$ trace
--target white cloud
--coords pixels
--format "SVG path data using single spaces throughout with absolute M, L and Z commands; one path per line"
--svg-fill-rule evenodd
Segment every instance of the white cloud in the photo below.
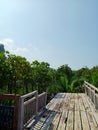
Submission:
M 7 38 L 0 41 L 5 45 L 12 44 L 15 42 L 11 39 Z
M 39 59 L 41 56 L 42 55 L 39 49 L 39 48 L 36 47 L 31 44 L 27 44 L 23 46 L 25 47 L 21 47 L 21 45 L 20 44 L 16 44 L 14 40 L 9 38 L 5 38 L 7 39 L 0 40 L 0 43 L 4 44 L 4 46 L 5 50 L 10 52 L 12 54 L 18 55 L 22 56 L 26 58 L 30 61 L 32 61 L 36 59 Z
M 27 52 L 30 51 L 26 48 L 17 48 L 17 49 L 13 51 L 16 53 L 24 52 L 22 53 Z
M 20 55 L 24 53 L 27 53 L 29 51 L 27 50 L 29 49 L 25 48 L 18 47 L 18 44 L 15 44 L 14 40 L 9 38 L 8 38 L 1 40 L 0 43 L 4 44 L 4 46 L 5 50 L 11 52 L 9 53 Z
M 13 52 L 14 54 L 22 56 L 27 58 L 28 56 L 29 54 L 30 56 L 29 49 L 27 48 L 16 48 Z
M 6 51 L 10 51 L 12 54 L 14 47 L 15 49 L 15 44 L 13 40 L 8 38 L 1 40 L 0 43 L 2 43 L 3 44 Z
M 4 39 L 0 41 L 0 43 L 5 44 L 3 45 L 7 48 L 10 48 L 14 46 L 14 41 L 11 39 Z

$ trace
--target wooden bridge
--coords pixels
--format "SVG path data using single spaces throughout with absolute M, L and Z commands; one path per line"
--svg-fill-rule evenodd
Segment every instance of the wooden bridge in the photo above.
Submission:
M 16 106 L 18 106 L 18 112 L 16 111 L 18 115 L 17 118 L 17 125 L 16 129 L 14 126 L 12 130 L 98 130 L 98 89 L 92 85 L 84 81 L 85 93 L 58 93 L 46 106 L 46 93 L 43 93 L 39 95 L 38 96 L 37 91 L 35 91 L 26 95 L 17 98 L 20 100 L 17 100 Z M 17 110 L 17 109 L 13 108 L 16 109 L 13 111 Z M 0 130 L 4 130 L 2 129 L 0 129 Z

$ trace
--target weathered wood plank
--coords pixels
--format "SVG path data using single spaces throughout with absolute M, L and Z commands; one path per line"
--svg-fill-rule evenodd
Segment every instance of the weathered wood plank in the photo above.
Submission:
M 74 124 L 75 122 L 74 126 L 74 130 L 82 130 L 81 125 L 80 115 L 79 111 L 75 111 L 75 120 Z
M 89 105 L 86 100 L 85 97 L 84 93 L 82 96 L 82 97 L 84 105 L 87 115 L 90 127 L 91 130 L 97 130 L 98 129 L 96 125 L 96 123 L 94 119 L 94 117 Z
M 64 130 L 66 126 L 67 120 L 68 116 L 67 118 L 68 114 L 68 111 L 63 111 L 61 117 L 58 128 L 58 130 Z
M 57 130 L 61 117 L 61 113 L 57 113 L 55 117 L 50 126 L 50 130 Z
M 82 97 L 82 94 L 79 94 L 79 95 L 81 98 L 79 98 L 79 103 L 80 113 L 81 121 L 82 125 L 81 126 L 83 130 L 90 130 L 89 124 L 88 123 L 88 119 L 86 113 L 85 108 L 83 104 Z
M 62 113 L 62 115 L 59 123 L 58 130 L 65 130 L 66 125 L 68 117 L 67 118 L 68 114 L 68 110 L 66 108 L 67 104 L 66 104 L 68 101 L 70 97 L 68 93 L 67 93 L 65 97 L 62 101 L 62 105 L 63 104 L 61 109 Z
M 75 118 L 74 125 L 74 130 L 82 130 L 81 125 L 80 115 L 79 106 L 78 98 L 78 94 L 75 94 L 75 116 L 74 114 Z
M 33 129 L 34 130 L 67 130 L 98 130 L 98 114 L 95 110 L 93 105 L 91 103 L 91 99 L 90 102 L 86 95 L 81 93 L 82 94 L 68 93 L 61 93 L 57 95 L 56 94 L 56 98 L 55 96 L 46 107 L 49 112 L 47 116 L 43 118 L 42 116 L 41 119 L 38 123 L 37 123 Z M 54 115 L 52 114 L 55 113 Z
M 69 108 L 67 109 L 69 109 L 68 114 L 68 118 L 67 116 L 68 120 L 67 118 L 66 130 L 73 130 L 74 128 L 74 117 L 75 103 L 75 98 L 73 92 L 70 96 L 69 104 Z
M 67 125 L 66 126 L 66 130 L 73 130 L 73 111 L 69 111 L 68 116 Z
M 89 106 L 91 111 L 90 116 L 91 117 L 92 115 L 93 119 L 93 122 L 96 128 L 98 129 L 98 111 L 96 111 L 93 104 L 89 98 L 90 97 L 88 97 L 85 95 L 84 94 L 85 99 Z

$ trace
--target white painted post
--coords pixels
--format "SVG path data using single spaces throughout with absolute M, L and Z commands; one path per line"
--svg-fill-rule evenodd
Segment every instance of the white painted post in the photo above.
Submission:
M 36 96 L 35 94 L 36 100 L 36 117 L 38 113 L 38 92 L 36 90 Z
M 98 94 L 95 94 L 95 107 L 97 111 L 98 109 Z
M 84 82 L 85 93 L 87 96 L 87 88 Z
M 24 100 L 21 96 L 20 98 L 20 99 L 19 103 L 20 101 L 19 106 L 19 114 L 18 118 L 19 116 L 18 123 L 18 130 L 23 130 L 23 127 L 24 123 L 23 125 L 24 113 L 24 104 L 23 106 L 24 102 Z

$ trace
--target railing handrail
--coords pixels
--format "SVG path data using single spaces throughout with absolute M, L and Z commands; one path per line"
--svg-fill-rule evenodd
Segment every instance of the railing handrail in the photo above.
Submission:
M 26 94 L 20 97 L 19 113 L 19 119 L 18 126 L 18 130 L 23 130 L 25 126 L 26 127 L 28 123 L 32 118 L 33 120 L 33 117 L 37 116 L 39 109 L 40 106 L 42 106 L 42 102 L 40 102 L 39 104 L 39 99 L 42 99 L 43 102 L 44 99 L 44 103 L 43 106 L 44 104 L 43 108 L 46 104 L 46 92 L 44 92 L 38 95 L 38 91 L 33 91 L 33 92 Z M 24 122 L 25 117 L 25 113 L 24 115 L 25 110 L 29 109 L 27 108 L 31 109 L 35 109 L 34 110 L 33 112 L 35 113 L 32 113 L 30 110 L 31 114 L 32 114 L 34 114 L 30 116 L 28 120 L 27 118 Z M 29 104 L 30 106 L 33 102 L 34 104 L 34 108 L 31 108 L 31 105 L 29 108 Z
M 29 97 L 37 94 L 37 91 L 33 91 L 33 92 L 26 94 L 20 97 L 23 99 L 25 99 Z
M 23 122 L 24 116 L 24 106 L 25 102 L 28 102 L 24 100 L 32 96 L 34 96 L 36 100 L 36 115 L 37 113 L 38 105 L 37 104 L 38 100 L 37 102 L 38 98 L 38 92 L 37 91 L 33 91 L 33 92 L 26 94 L 20 97 L 20 101 L 19 110 L 19 116 L 18 129 L 21 130 L 25 128 L 23 128 L 24 126 Z M 30 99 L 29 98 L 29 100 L 30 100 Z
M 98 92 L 98 88 L 97 88 L 93 85 L 89 83 L 86 81 L 84 81 L 84 86 L 86 83 L 87 86 L 94 90 Z
M 93 85 L 85 81 L 84 82 L 85 92 L 86 94 L 90 99 L 94 105 L 95 109 L 98 110 L 98 88 L 97 88 Z

